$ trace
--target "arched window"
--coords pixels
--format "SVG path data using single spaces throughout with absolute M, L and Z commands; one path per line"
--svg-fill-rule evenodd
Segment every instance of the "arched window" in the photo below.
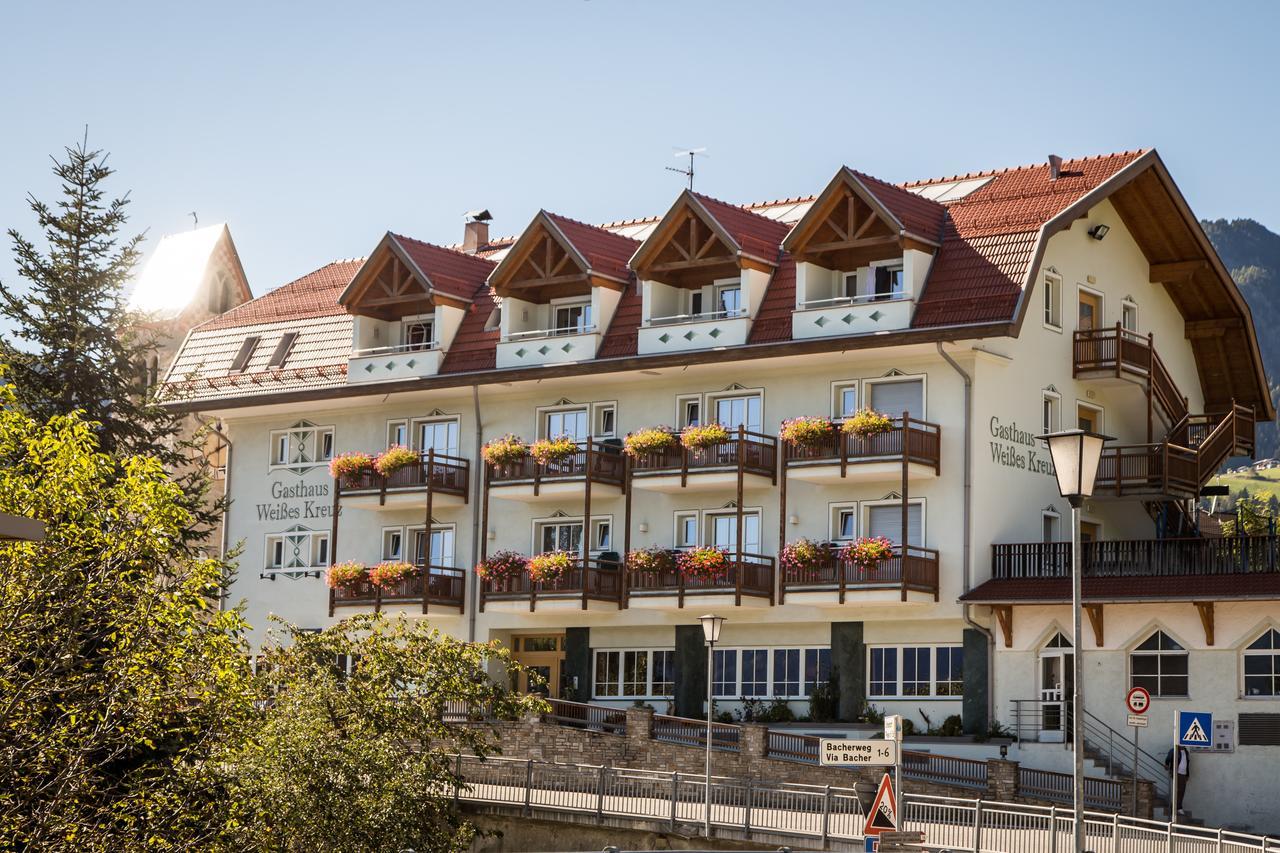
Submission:
M 1280 695 L 1280 632 L 1273 628 L 1266 631 L 1245 649 L 1243 662 L 1244 678 L 1244 695 L 1248 697 L 1274 697 Z
M 1188 654 L 1184 648 L 1162 631 L 1157 631 L 1135 648 L 1130 657 L 1130 687 L 1144 687 L 1152 696 L 1171 697 L 1188 696 Z

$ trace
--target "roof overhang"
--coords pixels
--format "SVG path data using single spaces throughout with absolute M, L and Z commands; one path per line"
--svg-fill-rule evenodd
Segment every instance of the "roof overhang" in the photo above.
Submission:
M 466 308 L 466 303 L 455 295 L 439 292 L 431 278 L 405 250 L 393 233 L 387 231 L 339 297 L 338 302 L 346 308 L 349 313 L 361 315 L 360 302 L 375 282 L 378 275 L 388 261 L 388 256 L 403 266 L 407 273 L 420 281 L 423 291 L 416 298 Z
M 764 257 L 746 250 L 730 232 L 692 191 L 686 189 L 682 192 L 629 260 L 629 265 L 640 278 L 648 278 L 658 255 L 672 240 L 675 230 L 682 222 L 681 212 L 686 210 L 701 221 L 729 251 L 739 267 L 763 268 L 770 271 L 776 268 L 778 259 Z
M 590 260 L 573 242 L 555 220 L 546 210 L 540 210 L 512 245 L 488 277 L 488 283 L 498 295 L 521 297 L 511 286 L 517 274 L 544 240 L 550 240 L 564 252 L 564 260 L 576 267 L 576 272 L 562 274 L 558 269 L 545 269 L 542 282 L 533 282 L 535 286 L 553 287 L 576 283 L 620 289 L 629 283 L 628 279 L 594 268 Z

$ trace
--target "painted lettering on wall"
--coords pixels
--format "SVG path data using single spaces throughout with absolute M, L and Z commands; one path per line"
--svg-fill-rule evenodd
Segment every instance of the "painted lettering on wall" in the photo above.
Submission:
M 275 480 L 270 486 L 272 501 L 256 504 L 258 521 L 283 521 L 305 519 L 323 519 L 332 517 L 332 505 L 328 498 L 330 494 L 330 483 L 314 485 L 299 483 L 287 484 Z
M 993 440 L 989 442 L 993 462 L 1004 467 L 1052 476 L 1054 473 L 1047 449 L 1040 447 L 1035 438 L 1035 434 L 1019 427 L 1015 421 L 1004 422 L 997 416 L 991 416 L 989 423 L 989 431 Z

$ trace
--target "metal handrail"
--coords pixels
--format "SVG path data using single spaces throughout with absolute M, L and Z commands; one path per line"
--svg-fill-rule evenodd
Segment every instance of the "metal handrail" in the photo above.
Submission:
M 558 337 L 581 334 L 588 334 L 596 332 L 598 327 L 594 324 L 583 326 L 569 326 L 509 333 L 502 342 L 510 342 L 547 337 Z
M 646 327 L 665 325 L 671 325 L 692 322 L 700 322 L 719 319 L 731 319 L 748 315 L 746 307 L 732 310 L 722 310 L 701 312 L 696 314 L 682 314 L 648 318 Z

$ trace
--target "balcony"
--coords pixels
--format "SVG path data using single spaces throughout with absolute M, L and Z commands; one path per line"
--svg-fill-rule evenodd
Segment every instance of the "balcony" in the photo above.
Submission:
M 497 344 L 496 364 L 497 368 L 514 368 L 578 362 L 595 358 L 602 337 L 598 328 L 594 326 L 574 326 L 570 327 L 512 332 Z
M 367 471 L 348 477 L 340 478 L 337 483 L 338 497 L 344 505 L 356 508 L 379 508 L 400 509 L 426 506 L 428 492 L 433 507 L 465 505 L 469 498 L 470 470 L 469 460 L 428 450 L 420 454 L 421 464 L 408 465 L 398 469 L 385 477 L 375 471 Z
M 480 591 L 480 610 L 504 612 L 554 612 L 600 610 L 617 610 L 622 604 L 623 571 L 620 563 L 615 560 L 589 559 L 585 565 L 578 565 L 553 580 L 534 581 L 525 575 L 507 578 L 482 580 Z
M 420 562 L 414 574 L 386 589 L 378 586 L 366 578 L 353 586 L 329 590 L 329 615 L 333 616 L 336 608 L 350 606 L 372 607 L 377 613 L 386 605 L 406 605 L 421 604 L 422 613 L 433 615 L 449 615 L 460 614 L 464 611 L 466 574 L 464 570 L 451 567 L 429 566 L 425 573 Z
M 939 555 L 937 550 L 914 546 L 896 546 L 892 555 L 871 568 L 840 558 L 838 548 L 833 545 L 824 549 L 824 559 L 820 565 L 811 569 L 784 569 L 782 574 L 780 603 L 788 602 L 821 606 L 838 606 L 850 601 L 859 604 L 914 602 L 920 603 L 939 601 Z
M 349 384 L 419 378 L 437 375 L 444 354 L 435 342 L 362 349 L 354 350 L 348 360 L 347 380 Z
M 1077 330 L 1073 336 L 1073 378 L 1138 382 L 1150 393 L 1153 406 L 1158 407 L 1172 425 L 1188 415 L 1187 401 L 1178 388 L 1155 349 L 1152 335 L 1143 336 L 1125 329 L 1118 323 L 1113 328 Z
M 638 329 L 638 353 L 643 354 L 672 353 L 742 345 L 746 343 L 751 326 L 751 318 L 745 308 L 728 311 L 719 311 L 652 317 Z
M 897 480 L 905 476 L 909 480 L 935 479 L 940 473 L 940 426 L 906 416 L 893 419 L 893 426 L 889 431 L 873 436 L 864 437 L 842 432 L 839 427 L 824 441 L 815 446 L 784 445 L 784 463 L 789 477 L 816 483 L 867 482 Z
M 489 495 L 495 498 L 525 502 L 559 500 L 569 496 L 581 496 L 585 482 L 604 487 L 606 494 L 621 495 L 626 465 L 619 445 L 592 440 L 576 442 L 576 451 L 565 459 L 542 464 L 529 455 L 516 462 L 486 465 L 486 483 Z
M 772 606 L 774 601 L 775 562 L 773 557 L 758 554 L 744 553 L 740 555 L 730 552 L 728 556 L 729 566 L 723 576 L 712 579 L 689 577 L 676 569 L 628 572 L 624 604 L 627 608 L 668 610 L 684 608 L 686 597 L 697 597 L 699 606 L 711 607 L 724 606 L 763 607 Z
M 1280 536 L 1243 536 L 1239 537 L 1201 537 L 1143 540 L 1106 540 L 1083 543 L 1081 555 L 1082 577 L 1087 578 L 1161 578 L 1220 577 L 1227 582 L 1240 575 L 1259 574 L 1280 575 Z M 994 579 L 1070 579 L 1072 545 L 1068 542 L 993 544 L 992 575 Z M 1152 589 L 1153 596 L 1158 595 L 1159 589 Z
M 853 297 L 844 297 L 810 300 L 797 307 L 792 315 L 793 339 L 806 339 L 848 335 L 881 333 L 909 328 L 916 303 L 910 293 L 887 295 L 881 294 L 866 294 Z
M 680 442 L 678 434 L 674 434 L 676 441 L 670 449 L 638 455 L 631 461 L 632 484 L 635 488 L 661 492 L 733 490 L 741 476 L 744 488 L 759 488 L 777 485 L 778 441 L 776 437 L 739 428 L 727 440 L 702 448 L 686 448 Z

